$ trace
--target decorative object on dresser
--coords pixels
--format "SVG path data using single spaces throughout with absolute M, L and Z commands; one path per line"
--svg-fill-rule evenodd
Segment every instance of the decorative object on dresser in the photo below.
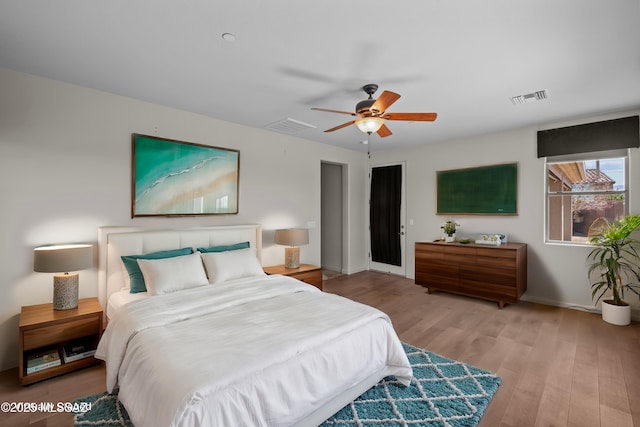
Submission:
M 440 227 L 443 229 L 444 237 L 445 242 L 449 243 L 455 241 L 455 236 L 457 228 L 461 225 L 457 223 L 453 220 L 448 220 Z
M 88 268 L 93 265 L 93 249 L 92 245 L 86 244 L 75 244 L 73 245 L 65 245 L 47 246 L 39 247 L 34 250 L 34 271 L 38 272 L 55 273 L 65 273 L 54 276 L 53 306 L 54 310 L 66 310 L 76 308 L 78 303 L 79 273 L 70 274 L 69 271 L 76 271 Z
M 285 267 L 290 268 L 296 268 L 300 267 L 300 251 L 299 246 L 309 244 L 309 236 L 308 229 L 298 228 L 293 228 L 291 229 L 280 229 L 275 231 L 275 242 L 276 244 L 288 246 L 285 250 Z
M 497 246 L 488 246 L 473 244 L 446 244 L 442 242 L 415 242 L 415 283 L 426 287 L 429 293 L 436 291 L 443 291 L 496 301 L 502 309 L 505 303 L 517 303 L 527 288 L 527 245 L 523 243 L 507 243 Z
M 103 331 L 103 311 L 96 297 L 79 300 L 77 308 L 62 311 L 54 309 L 52 303 L 22 307 L 19 322 L 19 379 L 21 384 L 26 385 L 89 366 L 101 363 L 93 355 Z
M 293 269 L 282 265 L 269 266 L 262 269 L 268 274 L 279 274 L 293 277 L 299 280 L 317 287 L 322 291 L 322 269 L 321 267 L 309 264 L 302 264 L 297 268 Z

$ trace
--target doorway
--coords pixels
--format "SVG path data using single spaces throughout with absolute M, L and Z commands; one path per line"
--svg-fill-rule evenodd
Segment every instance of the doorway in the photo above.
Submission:
M 370 167 L 369 218 L 370 269 L 399 275 L 406 276 L 405 255 L 406 238 L 405 227 L 405 181 L 404 162 Z
M 346 262 L 344 258 L 346 253 L 343 249 L 346 241 L 345 232 L 345 221 L 346 217 L 345 208 L 347 204 L 345 198 L 347 194 L 345 188 L 347 181 L 346 173 L 347 165 L 325 162 L 321 162 L 321 265 L 326 274 L 343 273 L 345 268 Z

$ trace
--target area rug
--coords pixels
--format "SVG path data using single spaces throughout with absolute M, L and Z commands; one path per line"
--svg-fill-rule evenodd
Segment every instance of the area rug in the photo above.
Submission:
M 322 427 L 336 426 L 347 427 L 355 426 L 362 427 L 473 427 L 477 425 L 501 382 L 500 378 L 494 374 L 460 362 L 445 358 L 434 353 L 402 343 L 413 369 L 414 378 L 409 386 L 403 386 L 392 376 L 385 378 L 322 424 Z M 77 399 L 76 403 L 91 402 L 89 411 L 75 414 L 75 427 L 90 426 L 133 427 L 125 408 L 118 401 L 117 392 L 112 394 L 102 393 Z

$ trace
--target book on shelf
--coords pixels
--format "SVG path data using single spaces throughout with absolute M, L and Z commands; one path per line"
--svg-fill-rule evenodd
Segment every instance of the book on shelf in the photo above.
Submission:
M 29 354 L 27 357 L 27 367 L 26 371 L 28 375 L 29 374 L 52 367 L 61 365 L 60 355 L 59 354 L 57 348 L 51 348 L 49 349 L 40 351 L 36 353 Z
M 82 340 L 78 341 L 75 341 L 63 346 L 63 355 L 65 363 L 66 363 L 94 356 L 96 350 L 93 344 L 93 340 Z

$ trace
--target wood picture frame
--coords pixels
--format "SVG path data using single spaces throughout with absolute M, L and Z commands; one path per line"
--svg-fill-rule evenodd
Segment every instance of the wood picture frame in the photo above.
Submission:
M 240 151 L 236 150 L 140 134 L 132 133 L 132 168 L 131 217 L 166 216 L 187 216 L 233 214 L 238 214 Z

